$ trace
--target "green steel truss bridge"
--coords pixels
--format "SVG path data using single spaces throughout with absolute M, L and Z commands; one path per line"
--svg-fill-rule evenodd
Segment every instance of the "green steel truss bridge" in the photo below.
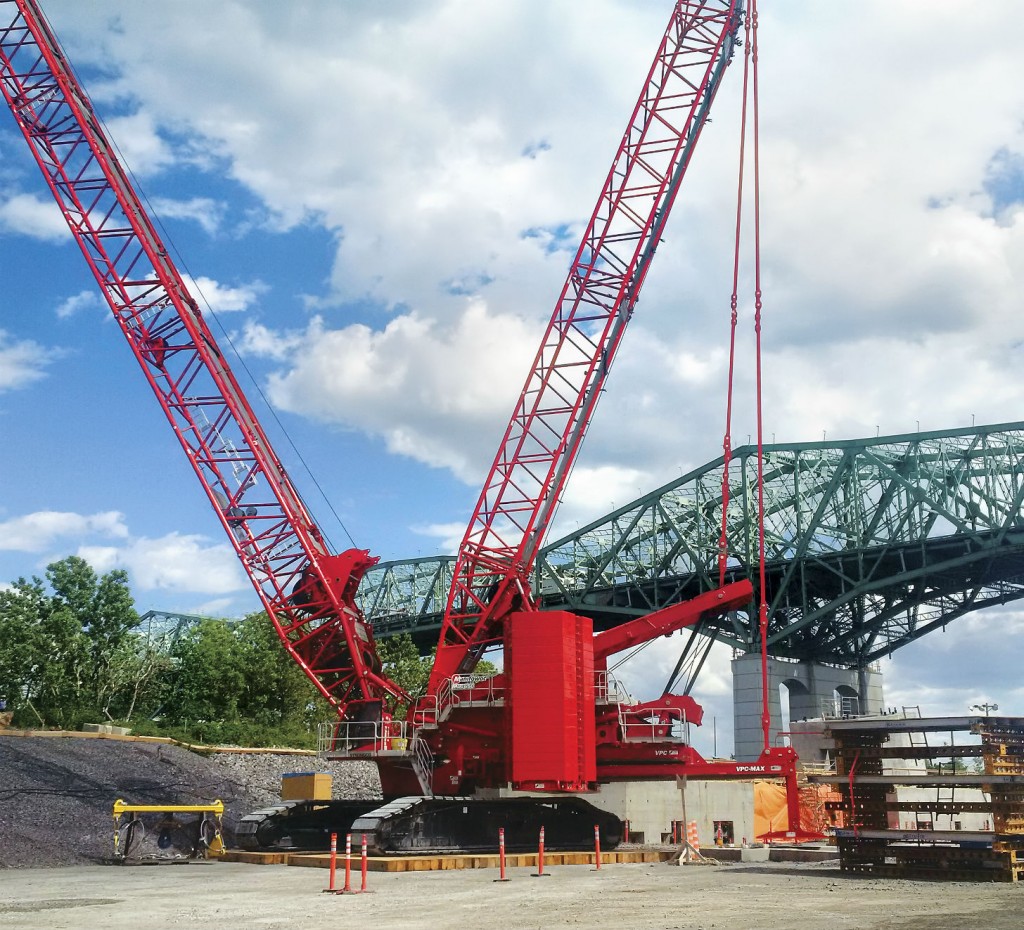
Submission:
M 765 447 L 766 587 L 770 606 L 768 652 L 776 657 L 862 667 L 969 612 L 1024 598 L 1024 422 L 832 443 L 776 444 Z M 545 547 L 538 562 L 534 583 L 543 607 L 585 613 L 602 630 L 716 586 L 723 458 L 718 459 Z M 380 637 L 409 632 L 424 651 L 435 645 L 454 562 L 449 556 L 382 563 L 366 575 L 361 587 L 361 604 Z M 749 574 L 757 586 L 756 448 L 747 445 L 734 451 L 730 464 L 729 581 Z M 746 652 L 758 649 L 756 605 L 725 616 L 694 632 L 687 642 L 693 676 L 714 639 Z

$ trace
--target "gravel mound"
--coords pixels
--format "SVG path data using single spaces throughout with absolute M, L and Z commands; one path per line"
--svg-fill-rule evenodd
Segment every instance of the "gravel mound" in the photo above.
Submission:
M 112 802 L 119 798 L 138 804 L 188 804 L 221 800 L 225 803 L 224 832 L 230 846 L 235 825 L 242 815 L 279 800 L 280 776 L 290 772 L 327 772 L 332 775 L 335 798 L 380 798 L 382 793 L 373 763 L 324 763 L 315 757 L 276 753 L 200 754 L 175 745 L 67 737 L 0 737 L 0 868 L 37 867 L 93 863 L 110 860 L 113 848 Z

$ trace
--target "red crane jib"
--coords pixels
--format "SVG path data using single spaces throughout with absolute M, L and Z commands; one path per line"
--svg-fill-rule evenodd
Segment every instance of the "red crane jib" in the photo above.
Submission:
M 652 613 L 595 635 L 594 648 L 595 663 L 600 670 L 608 656 L 694 624 L 707 614 L 718 614 L 748 606 L 753 598 L 753 587 L 749 580 L 744 579 L 715 590 L 703 593 L 687 601 L 668 606 Z
M 470 672 L 486 648 L 501 641 L 503 623 L 511 612 L 530 607 L 529 576 L 570 474 L 626 328 L 634 310 L 680 186 L 736 46 L 743 0 L 677 0 L 645 81 L 548 323 L 536 356 L 485 481 L 458 554 L 440 638 L 439 659 L 428 683 L 428 693 L 437 694 L 450 674 Z
M 401 688 L 382 675 L 371 632 L 354 606 L 355 563 L 330 555 L 322 535 L 288 476 L 138 195 L 36 0 L 0 0 L 0 90 L 116 321 L 267 612 L 285 648 L 336 712 L 364 717 L 410 700 Z

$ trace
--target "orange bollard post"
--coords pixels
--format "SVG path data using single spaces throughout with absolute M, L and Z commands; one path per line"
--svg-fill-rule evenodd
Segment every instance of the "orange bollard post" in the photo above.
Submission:
M 323 892 L 335 893 L 336 865 L 337 843 L 337 833 L 331 833 L 330 854 L 329 885 Z
M 623 820 L 623 842 L 627 844 L 630 842 L 630 822 L 627 818 L 627 820 Z
M 348 894 L 352 893 L 351 882 L 351 850 L 352 836 L 349 832 L 346 836 L 345 871 L 345 880 L 342 892 Z
M 369 893 L 367 888 L 368 866 L 368 850 L 367 835 L 362 833 L 361 854 L 361 884 L 360 893 Z
M 499 866 L 500 874 L 499 878 L 494 880 L 496 882 L 506 882 L 510 880 L 506 876 L 506 859 L 505 836 L 505 832 L 504 828 L 499 828 Z
M 598 825 L 594 825 L 595 858 L 595 870 L 600 870 L 601 866 L 600 829 Z
M 544 873 L 544 843 L 545 831 L 543 826 L 541 826 L 539 835 L 538 858 L 538 873 L 532 873 L 532 877 L 548 877 L 549 873 Z

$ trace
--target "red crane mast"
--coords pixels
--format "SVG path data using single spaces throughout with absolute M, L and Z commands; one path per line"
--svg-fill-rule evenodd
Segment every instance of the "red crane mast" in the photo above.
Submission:
M 660 240 L 672 206 L 725 71 L 734 54 L 743 6 L 742 0 L 678 0 L 674 9 L 580 244 L 460 546 L 428 693 L 434 695 L 451 674 L 470 671 L 486 647 L 502 640 L 504 622 L 510 612 L 532 606 L 529 576 L 550 524 Z

